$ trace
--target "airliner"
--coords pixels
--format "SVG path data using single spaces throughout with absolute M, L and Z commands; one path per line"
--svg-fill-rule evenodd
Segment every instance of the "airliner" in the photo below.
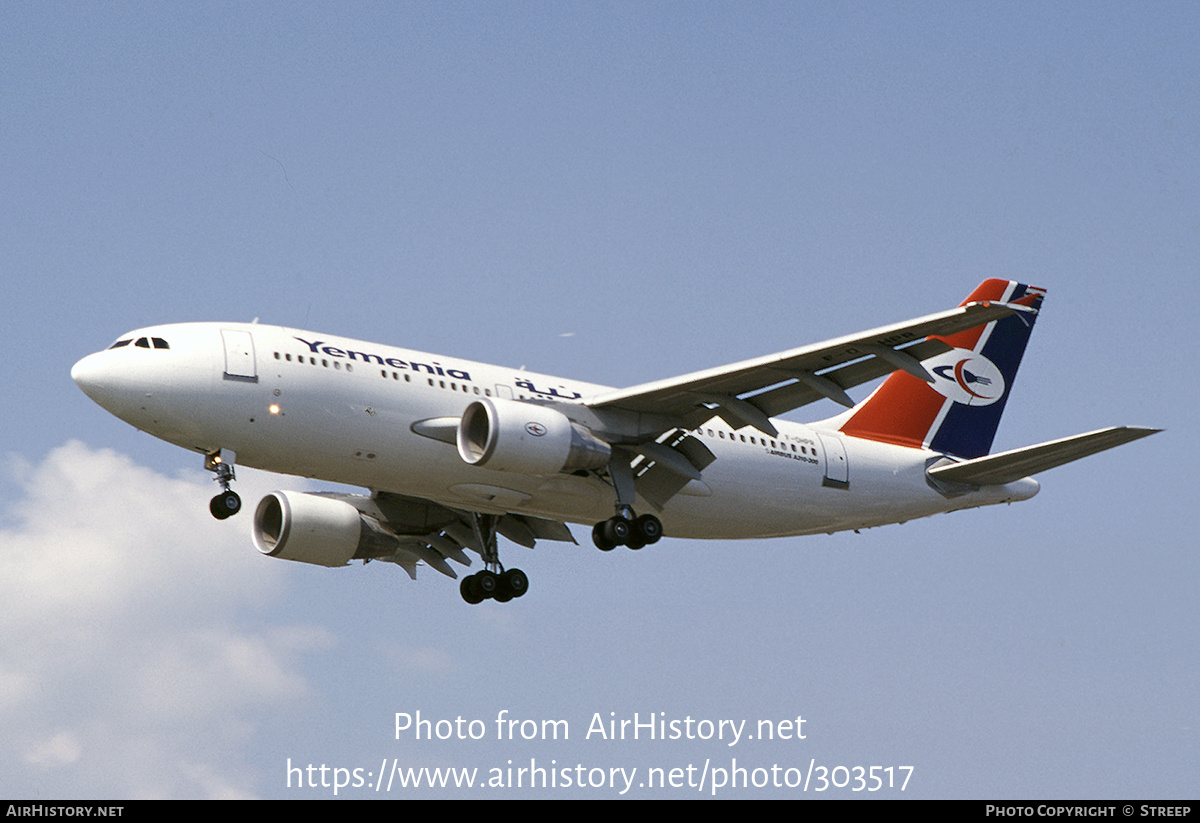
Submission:
M 1040 489 L 1033 474 L 1154 433 L 1157 428 L 1113 427 L 991 455 L 992 442 L 1046 291 L 1016 282 L 990 278 L 952 310 L 734 364 L 622 389 L 307 331 L 255 323 L 182 323 L 135 330 L 73 365 L 72 378 L 93 401 L 136 428 L 200 454 L 221 490 L 209 503 L 214 517 L 225 520 L 243 507 L 233 485 L 237 465 L 365 488 L 369 493 L 274 491 L 259 502 L 253 516 L 253 542 L 264 555 L 329 567 L 376 560 L 397 564 L 413 578 L 421 564 L 457 580 L 451 561 L 468 567 L 468 550 L 480 556 L 484 568 L 460 580 L 460 595 L 469 603 L 513 600 L 529 590 L 526 573 L 500 563 L 498 537 L 532 548 L 538 540 L 576 542 L 566 523 L 591 524 L 593 541 L 600 550 L 641 549 L 665 536 L 729 540 L 829 533 L 892 524 L 944 512 L 1029 499 Z M 848 408 L 838 416 L 805 425 L 778 416 L 826 398 Z M 886 377 L 866 399 L 856 404 L 845 390 Z

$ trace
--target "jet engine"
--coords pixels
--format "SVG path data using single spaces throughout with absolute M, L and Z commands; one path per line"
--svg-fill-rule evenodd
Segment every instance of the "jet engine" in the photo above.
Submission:
M 464 412 L 457 431 L 457 446 L 461 458 L 469 464 L 496 470 L 539 476 L 603 467 L 609 462 L 611 447 L 585 427 L 572 421 L 559 411 L 548 407 L 498 398 L 482 398 L 471 403 Z
M 335 496 L 275 490 L 260 501 L 255 512 L 252 531 L 254 544 L 264 555 L 330 567 L 346 565 L 350 560 L 389 556 L 396 553 L 399 543 L 395 536 L 383 530 L 375 519 L 362 514 L 353 505 Z

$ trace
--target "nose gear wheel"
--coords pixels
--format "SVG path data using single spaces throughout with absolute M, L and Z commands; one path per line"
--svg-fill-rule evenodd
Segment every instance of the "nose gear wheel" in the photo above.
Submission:
M 222 491 L 210 500 L 210 512 L 217 520 L 224 520 L 238 513 L 242 507 L 241 497 L 229 487 L 235 478 L 234 459 L 232 452 L 216 451 L 205 456 L 205 469 L 216 473 L 215 481 L 220 484 Z

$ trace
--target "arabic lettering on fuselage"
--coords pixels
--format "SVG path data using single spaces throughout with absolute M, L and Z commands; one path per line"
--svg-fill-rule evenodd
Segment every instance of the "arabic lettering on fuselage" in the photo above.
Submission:
M 552 387 L 547 390 L 538 389 L 530 380 L 523 378 L 514 379 L 514 385 L 535 394 L 554 397 L 566 400 L 576 400 L 582 397 L 581 393 L 573 391 L 568 392 L 567 388 L 562 386 L 557 388 Z M 563 390 L 561 393 L 559 389 Z
M 396 369 L 409 369 L 415 372 L 424 371 L 432 375 L 447 376 L 458 380 L 471 381 L 472 379 L 468 372 L 460 369 L 444 368 L 437 361 L 427 364 L 360 351 L 340 348 L 326 345 L 324 341 L 308 341 L 298 336 L 294 338 L 308 346 L 312 353 L 320 353 L 330 356 L 369 363 L 373 362 L 379 365 L 386 365 Z

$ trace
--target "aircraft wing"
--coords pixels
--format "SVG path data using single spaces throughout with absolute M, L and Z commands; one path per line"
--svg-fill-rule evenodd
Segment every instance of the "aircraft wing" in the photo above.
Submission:
M 1014 314 L 1035 312 L 1022 305 L 988 301 L 969 303 L 952 310 L 784 352 L 595 396 L 586 402 L 590 407 L 671 416 L 680 421 L 683 428 L 693 428 L 718 415 L 734 428 L 750 425 L 773 437 L 778 433 L 769 418 L 826 397 L 848 406 L 854 405 L 844 390 L 900 369 L 932 382 L 920 361 L 949 350 L 949 346 L 935 337 L 954 334 Z
M 928 474 L 935 479 L 978 486 L 989 485 L 1002 485 L 1161 431 L 1160 429 L 1133 427 L 1112 427 L 957 463 L 940 465 L 929 469 Z
M 395 554 L 375 557 L 380 561 L 396 563 L 415 579 L 417 566 L 422 562 L 448 577 L 458 578 L 448 560 L 467 566 L 472 565 L 464 550 L 482 555 L 483 547 L 472 523 L 471 513 L 421 499 L 385 492 L 375 492 L 371 497 L 332 493 L 324 495 L 347 502 L 369 518 L 369 527 L 391 536 L 397 548 Z M 514 542 L 532 549 L 538 539 L 576 543 L 566 524 L 533 516 L 508 513 L 498 516 L 495 522 L 496 532 Z

